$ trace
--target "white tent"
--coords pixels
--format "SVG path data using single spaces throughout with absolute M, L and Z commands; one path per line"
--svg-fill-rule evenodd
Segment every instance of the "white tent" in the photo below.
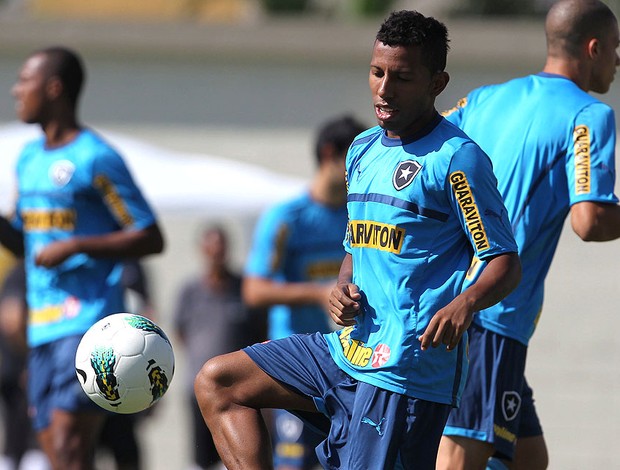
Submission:
M 300 179 L 275 173 L 261 167 L 205 154 L 195 154 L 174 151 L 155 146 L 128 136 L 96 129 L 102 135 L 122 154 L 135 179 L 147 198 L 159 212 L 176 214 L 185 212 L 192 213 L 199 211 L 213 215 L 255 215 L 268 205 L 301 191 L 306 183 Z M 2 151 L 0 162 L 0 210 L 5 212 L 12 207 L 15 187 L 14 174 L 15 162 L 23 145 L 40 134 L 40 127 L 18 123 L 0 124 L 0 144 Z

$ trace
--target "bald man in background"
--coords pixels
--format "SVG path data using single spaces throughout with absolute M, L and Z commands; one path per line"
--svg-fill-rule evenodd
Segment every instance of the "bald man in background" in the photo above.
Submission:
M 543 72 L 474 90 L 444 115 L 468 134 L 490 156 L 518 245 L 523 271 L 522 282 L 511 294 L 494 306 L 477 313 L 470 329 L 470 370 L 460 408 L 452 410 L 442 439 L 437 464 L 439 470 L 502 468 L 534 470 L 547 468 L 549 459 L 541 425 L 534 406 L 533 394 L 524 377 L 527 349 L 542 309 L 544 282 L 552 261 L 565 220 L 569 213 L 573 231 L 585 241 L 607 241 L 620 237 L 620 208 L 615 192 L 615 121 L 613 109 L 587 93 L 604 93 L 608 91 L 620 60 L 616 52 L 619 42 L 618 23 L 612 11 L 600 0 L 561 0 L 552 6 L 546 18 L 547 57 Z M 470 282 L 474 282 L 484 263 L 475 259 L 468 274 Z

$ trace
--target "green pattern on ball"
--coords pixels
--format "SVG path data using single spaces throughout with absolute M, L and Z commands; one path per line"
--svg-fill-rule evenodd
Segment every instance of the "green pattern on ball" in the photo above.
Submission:
M 154 332 L 164 339 L 168 344 L 171 344 L 168 338 L 161 328 L 159 327 L 153 322 L 147 318 L 136 315 L 131 315 L 125 318 L 129 325 L 133 327 L 141 330 Z
M 98 388 L 108 401 L 116 401 L 120 399 L 117 380 L 114 374 L 114 367 L 117 361 L 117 357 L 112 348 L 99 346 L 94 348 L 91 354 L 90 361 L 92 367 L 96 375 L 96 383 Z

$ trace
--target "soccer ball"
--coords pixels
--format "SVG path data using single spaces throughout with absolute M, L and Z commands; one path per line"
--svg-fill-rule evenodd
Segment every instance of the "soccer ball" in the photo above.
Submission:
M 91 400 L 104 409 L 117 413 L 128 414 L 142 411 L 157 402 L 167 391 L 174 374 L 174 356 L 171 344 L 164 332 L 152 321 L 142 316 L 129 313 L 116 313 L 103 318 L 90 327 L 81 340 L 76 353 L 75 362 L 76 373 L 81 387 Z

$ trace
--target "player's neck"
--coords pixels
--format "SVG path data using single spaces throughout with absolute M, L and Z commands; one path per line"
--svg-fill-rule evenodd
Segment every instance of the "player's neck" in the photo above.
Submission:
M 320 204 L 332 207 L 339 207 L 346 204 L 346 190 L 342 182 L 336 185 L 328 178 L 320 174 L 318 174 L 313 181 L 310 188 L 310 194 L 312 199 L 316 202 Z M 343 172 L 343 180 L 344 178 L 344 170 Z
M 575 61 L 548 57 L 542 72 L 563 76 L 574 82 L 578 87 L 587 92 L 589 89 L 587 85 L 587 79 L 588 73 L 580 63 L 580 62 L 576 60 Z
M 59 120 L 52 120 L 41 125 L 43 131 L 45 136 L 45 143 L 47 148 L 61 147 L 73 141 L 77 136 L 81 130 L 81 127 L 75 119 L 69 119 L 65 121 Z

